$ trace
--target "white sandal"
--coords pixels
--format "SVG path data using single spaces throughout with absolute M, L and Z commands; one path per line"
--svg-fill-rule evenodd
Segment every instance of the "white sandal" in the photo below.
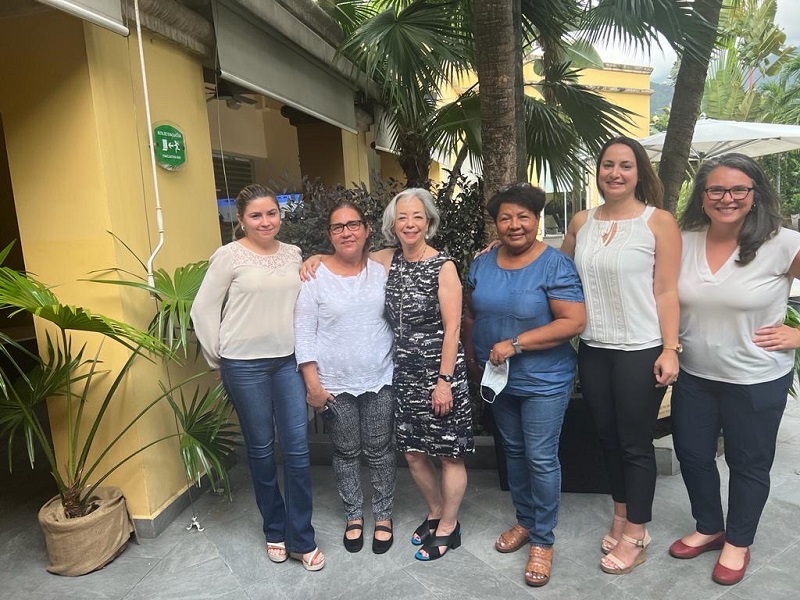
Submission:
M 267 542 L 267 553 L 269 560 L 275 563 L 283 563 L 290 557 L 286 551 L 285 544 L 284 542 Z M 270 553 L 270 549 L 279 550 L 279 552 Z
M 303 567 L 308 571 L 320 571 L 325 565 L 325 557 L 317 546 L 310 554 L 308 560 L 306 560 L 303 553 L 289 553 L 289 557 L 302 563 Z M 314 562 L 318 556 L 322 556 L 322 560 L 318 563 Z

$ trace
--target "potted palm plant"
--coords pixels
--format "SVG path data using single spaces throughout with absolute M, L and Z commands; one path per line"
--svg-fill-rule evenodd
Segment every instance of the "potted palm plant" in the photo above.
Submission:
M 162 385 L 160 393 L 102 443 L 98 434 L 112 405 L 120 400 L 119 390 L 137 359 L 175 361 L 176 341 L 168 336 L 166 342 L 156 335 L 80 307 L 63 305 L 49 288 L 31 276 L 2 266 L 11 246 L 0 252 L 0 308 L 27 312 L 47 322 L 46 347 L 40 356 L 32 354 L 0 332 L 0 349 L 10 366 L 0 372 L 0 439 L 6 439 L 10 450 L 15 436 L 23 435 L 31 465 L 39 453 L 47 461 L 59 494 L 43 506 L 39 516 L 47 544 L 51 572 L 67 575 L 80 575 L 102 567 L 123 550 L 134 528 L 120 490 L 101 486 L 111 474 L 142 451 L 169 438 L 179 437 L 188 475 L 195 480 L 203 470 L 216 471 L 227 485 L 223 459 L 235 446 L 233 427 L 227 420 L 230 410 L 219 387 L 201 394 L 198 389 L 187 399 L 182 388 L 205 373 L 200 373 L 169 387 Z M 127 432 L 152 408 L 165 401 L 173 408 L 179 427 L 175 433 L 151 440 L 110 465 L 108 456 Z M 48 399 L 64 404 L 66 444 L 59 458 L 35 408 Z M 99 351 L 107 340 L 123 345 L 129 352 L 126 362 L 115 372 L 104 370 Z M 26 372 L 10 349 L 34 359 L 36 367 Z M 87 342 L 78 342 L 75 335 L 97 337 L 97 351 L 90 353 Z M 111 377 L 106 392 L 97 397 L 98 381 Z M 178 326 L 178 341 L 187 339 Z M 159 321 L 170 320 L 168 309 Z

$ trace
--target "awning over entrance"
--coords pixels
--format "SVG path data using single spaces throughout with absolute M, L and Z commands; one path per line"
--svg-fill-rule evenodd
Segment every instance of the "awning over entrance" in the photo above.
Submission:
M 352 133 L 357 133 L 353 89 L 330 73 L 297 52 L 275 37 L 275 34 L 253 22 L 222 2 L 218 2 L 214 14 L 220 72 L 223 78 L 263 95 L 273 98 L 285 104 Z
M 36 0 L 41 3 L 63 11 L 124 36 L 129 35 L 129 28 L 123 23 L 121 0 Z

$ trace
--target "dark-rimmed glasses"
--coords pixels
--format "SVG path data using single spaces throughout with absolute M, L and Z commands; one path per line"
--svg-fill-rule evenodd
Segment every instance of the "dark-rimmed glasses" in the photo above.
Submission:
M 729 194 L 733 200 L 744 200 L 754 188 L 745 186 L 735 186 L 731 188 L 725 188 L 721 186 L 712 186 L 704 189 L 705 192 L 709 199 L 715 201 L 722 200 L 726 194 Z
M 344 230 L 345 226 L 349 231 L 358 231 L 363 224 L 363 220 L 354 220 L 344 223 L 335 223 L 328 226 L 328 229 L 331 234 L 341 234 Z

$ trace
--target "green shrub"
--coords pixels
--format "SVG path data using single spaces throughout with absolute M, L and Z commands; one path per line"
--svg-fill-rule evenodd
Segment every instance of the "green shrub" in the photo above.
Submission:
M 321 183 L 305 180 L 304 185 L 304 194 L 301 202 L 290 202 L 286 208 L 280 237 L 283 241 L 300 246 L 304 257 L 332 252 L 327 233 L 327 217 L 332 206 L 343 198 L 352 201 L 362 208 L 372 229 L 370 243 L 373 250 L 389 246 L 381 233 L 382 214 L 385 207 L 403 187 L 398 181 L 379 182 L 374 185 L 372 191 L 368 191 L 363 183 L 357 188 L 346 188 L 339 186 L 328 188 Z M 461 274 L 465 275 L 475 253 L 484 246 L 484 226 L 481 182 L 459 178 L 456 188 L 458 192 L 452 196 L 445 184 L 437 185 L 431 190 L 440 213 L 441 223 L 436 235 L 431 241 L 431 245 L 439 250 L 445 251 L 454 258 Z

